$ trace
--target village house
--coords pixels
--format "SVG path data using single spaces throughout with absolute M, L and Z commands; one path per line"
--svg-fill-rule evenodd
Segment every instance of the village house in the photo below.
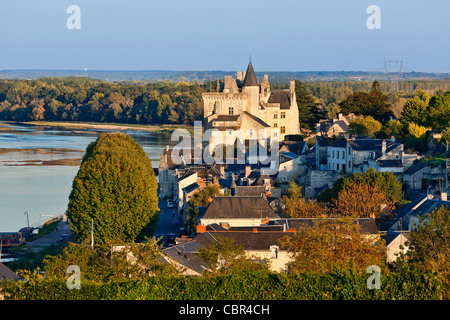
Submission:
M 337 119 L 328 120 L 324 119 L 319 121 L 316 125 L 316 134 L 327 137 L 344 137 L 349 132 L 349 128 L 350 122 L 357 117 L 352 113 L 345 116 L 340 112 Z
M 445 164 L 431 164 L 423 161 L 412 165 L 404 171 L 403 176 L 403 182 L 408 190 L 426 190 L 430 187 L 435 186 L 439 186 L 439 181 L 442 180 L 445 175 Z
M 408 244 L 410 231 L 399 231 L 388 231 L 381 237 L 385 240 L 386 246 L 386 260 L 388 263 L 392 263 L 396 261 L 398 257 L 402 254 L 406 254 L 409 249 Z
M 419 223 L 420 219 L 426 219 L 427 215 L 431 214 L 443 206 L 450 209 L 450 201 L 448 201 L 447 193 L 442 191 L 440 198 L 437 198 L 430 194 L 425 195 L 421 198 L 416 197 L 416 199 L 410 203 L 405 204 L 394 211 L 395 215 L 393 219 L 395 221 L 390 228 L 390 230 L 395 231 L 410 231 L 415 229 Z
M 260 196 L 216 196 L 204 211 L 198 217 L 197 233 L 204 231 L 207 225 L 215 223 L 226 223 L 231 226 L 258 226 L 266 221 L 280 218 L 279 214 L 276 214 L 265 198 Z
M 300 225 L 313 226 L 316 219 L 284 219 L 280 218 L 272 220 L 265 220 L 262 224 L 249 226 L 243 225 L 233 226 L 225 222 L 205 225 L 198 229 L 198 234 L 189 242 L 170 247 L 163 250 L 166 260 L 187 275 L 199 275 L 205 271 L 209 271 L 206 263 L 200 259 L 197 254 L 202 247 L 208 247 L 213 245 L 223 238 L 231 240 L 237 245 L 243 248 L 247 256 L 256 261 L 268 260 L 270 269 L 275 272 L 287 272 L 287 264 L 291 261 L 292 257 L 287 248 L 282 245 L 281 239 L 287 237 L 293 236 Z M 360 232 L 366 237 L 374 242 L 380 240 L 380 234 L 374 219 L 366 218 L 362 218 L 355 221 L 360 227 Z
M 381 139 L 355 138 L 340 139 L 328 144 L 327 149 L 327 169 L 344 173 L 349 174 L 357 172 L 364 172 L 371 167 L 380 172 L 390 171 L 402 173 L 404 168 L 403 159 L 404 155 L 403 148 L 403 144 L 391 139 L 387 140 Z

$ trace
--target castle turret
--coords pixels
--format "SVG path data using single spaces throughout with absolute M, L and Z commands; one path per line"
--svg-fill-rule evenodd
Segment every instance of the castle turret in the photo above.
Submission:
M 250 113 L 255 115 L 258 114 L 259 100 L 260 87 L 253 68 L 252 64 L 250 60 L 244 79 L 242 83 L 242 92 L 246 93 L 248 97 L 247 110 Z

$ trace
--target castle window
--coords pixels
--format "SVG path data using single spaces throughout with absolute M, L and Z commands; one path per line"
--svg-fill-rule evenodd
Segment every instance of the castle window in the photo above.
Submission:
M 285 112 L 281 112 L 281 119 L 285 119 L 286 115 L 286 113 Z
M 281 126 L 280 131 L 280 133 L 284 134 L 285 132 L 285 126 Z
M 278 126 L 276 122 L 275 124 L 274 122 L 273 127 L 277 128 Z
M 234 113 L 234 108 L 233 107 L 229 107 L 229 115 L 233 115 Z
M 277 119 L 278 117 L 278 113 L 274 113 L 273 116 L 274 119 Z

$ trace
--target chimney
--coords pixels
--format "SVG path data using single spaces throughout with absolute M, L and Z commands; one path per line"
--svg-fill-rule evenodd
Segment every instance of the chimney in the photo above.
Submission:
M 166 145 L 165 151 L 166 150 L 168 153 L 169 149 L 169 145 Z
M 206 225 L 204 225 L 198 224 L 196 230 L 197 234 L 204 232 L 206 232 Z
M 343 115 L 344 114 L 340 113 L 338 115 L 338 120 L 343 120 Z
M 384 138 L 382 141 L 382 155 L 385 155 L 386 153 L 386 141 Z
M 291 95 L 293 93 L 295 93 L 295 80 L 290 80 L 290 91 Z
M 446 192 L 442 192 L 441 195 L 441 200 L 444 201 L 448 201 L 447 194 Z

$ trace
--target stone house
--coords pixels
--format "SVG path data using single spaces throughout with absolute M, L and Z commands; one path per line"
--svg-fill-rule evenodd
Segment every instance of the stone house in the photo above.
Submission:
M 316 125 L 316 133 L 330 138 L 334 136 L 337 137 L 344 137 L 348 132 L 349 126 L 351 121 L 357 117 L 352 113 L 345 116 L 340 112 L 337 119 L 327 120 L 320 120 Z
M 433 165 L 426 162 L 419 162 L 414 164 L 408 168 L 403 172 L 403 182 L 408 190 L 426 190 L 430 187 L 434 185 L 438 185 L 439 180 L 445 176 L 445 165 Z
M 403 172 L 403 144 L 392 140 L 357 138 L 347 139 L 343 138 L 327 144 L 327 169 L 344 173 L 349 174 L 357 172 L 365 172 L 369 168 L 373 168 L 377 171 L 386 171 Z
M 278 214 L 276 214 L 265 198 L 260 196 L 216 196 L 204 211 L 198 215 L 197 220 L 198 220 L 197 233 L 204 231 L 207 225 L 217 223 L 217 224 L 226 223 L 231 226 L 258 226 L 265 221 L 281 218 Z
M 409 236 L 410 232 L 408 231 L 387 231 L 387 233 L 382 237 L 385 241 L 386 245 L 386 249 L 387 263 L 391 263 L 396 261 L 400 254 L 406 254 L 409 248 L 407 244 L 410 238 Z

